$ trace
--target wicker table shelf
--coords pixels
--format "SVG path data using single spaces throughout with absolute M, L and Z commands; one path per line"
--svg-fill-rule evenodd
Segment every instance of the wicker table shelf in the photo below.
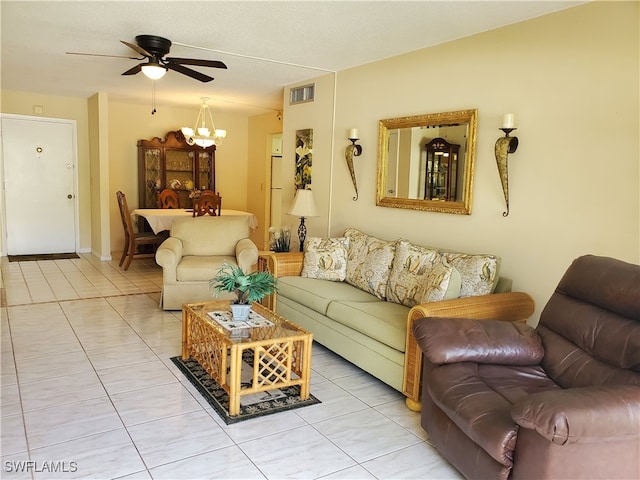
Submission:
M 230 332 L 209 317 L 208 312 L 224 310 L 229 310 L 229 301 L 216 301 L 184 305 L 182 311 L 182 360 L 195 359 L 207 372 L 229 394 L 229 415 L 233 416 L 239 413 L 241 396 L 300 384 L 300 396 L 302 400 L 309 398 L 310 386 L 312 334 L 257 303 L 253 303 L 252 310 L 272 322 L 273 326 L 251 328 L 247 338 L 232 338 Z M 241 386 L 243 362 L 243 354 L 249 350 L 253 356 L 253 371 L 250 386 Z

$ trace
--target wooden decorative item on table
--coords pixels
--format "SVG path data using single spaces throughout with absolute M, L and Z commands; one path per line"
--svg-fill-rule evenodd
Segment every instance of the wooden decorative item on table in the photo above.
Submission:
M 158 193 L 158 208 L 165 209 L 176 209 L 180 208 L 179 199 L 178 194 L 174 190 L 170 189 L 165 189 Z
M 209 193 L 205 190 L 199 197 L 193 200 L 193 217 L 207 215 L 216 216 L 220 216 L 221 212 L 221 195 L 214 193 Z

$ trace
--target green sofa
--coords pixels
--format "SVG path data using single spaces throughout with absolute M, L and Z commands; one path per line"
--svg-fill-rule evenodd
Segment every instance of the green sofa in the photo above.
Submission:
M 493 318 L 508 321 L 525 321 L 533 312 L 533 301 L 528 294 L 510 291 L 511 281 L 498 275 L 500 259 L 492 255 L 469 255 L 417 246 L 403 240 L 388 241 L 378 239 L 353 229 L 348 229 L 340 239 L 308 239 L 304 253 L 261 253 L 259 268 L 271 271 L 278 279 L 278 292 L 264 302 L 282 316 L 313 333 L 315 340 L 405 395 L 407 406 L 413 410 L 420 410 L 420 388 L 422 368 L 422 354 L 414 339 L 411 326 L 414 320 L 428 316 L 450 317 Z M 426 288 L 426 284 L 442 287 L 435 294 Z M 445 271 L 449 272 L 448 282 L 442 281 Z M 434 301 L 417 303 L 421 299 L 430 298 Z M 462 276 L 453 265 L 461 266 Z M 482 278 L 474 284 L 474 275 Z M 337 269 L 347 274 L 335 275 Z M 468 267 L 475 261 L 476 267 Z M 463 285 L 466 275 L 467 285 Z

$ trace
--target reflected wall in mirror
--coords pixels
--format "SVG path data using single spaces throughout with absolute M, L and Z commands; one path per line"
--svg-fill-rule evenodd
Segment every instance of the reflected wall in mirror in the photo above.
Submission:
M 477 109 L 386 119 L 379 121 L 377 183 L 376 205 L 381 206 L 460 214 L 470 214 L 472 197 L 477 121 Z

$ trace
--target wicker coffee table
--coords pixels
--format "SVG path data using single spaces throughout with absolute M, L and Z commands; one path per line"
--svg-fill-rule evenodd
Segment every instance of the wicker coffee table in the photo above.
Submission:
M 300 396 L 302 400 L 309 398 L 310 386 L 312 334 L 276 314 L 260 304 L 254 303 L 252 307 L 253 311 L 266 319 L 271 325 L 243 329 L 245 337 L 235 336 L 238 332 L 225 329 L 212 318 L 208 313 L 230 311 L 228 300 L 183 305 L 182 312 L 182 360 L 191 358 L 197 361 L 207 372 L 229 395 L 229 415 L 233 416 L 239 413 L 241 396 L 300 384 Z M 243 354 L 248 351 L 253 355 L 252 380 L 249 387 L 241 385 L 242 368 L 249 368 L 243 361 Z

